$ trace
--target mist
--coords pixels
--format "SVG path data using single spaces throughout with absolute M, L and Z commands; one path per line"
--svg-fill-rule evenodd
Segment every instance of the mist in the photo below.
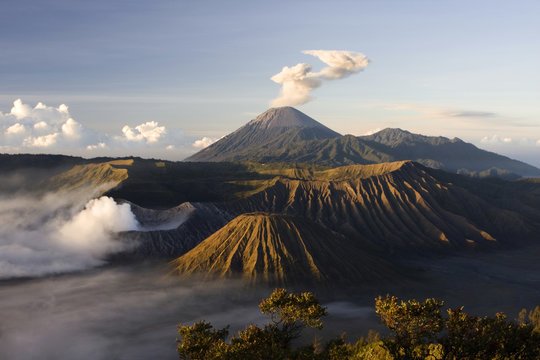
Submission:
M 61 192 L 49 193 L 39 196 L 17 196 L 0 198 L 0 279 L 40 276 L 87 269 L 104 264 L 104 259 L 108 255 L 125 250 L 131 245 L 116 240 L 115 235 L 119 231 L 137 230 L 139 225 L 128 204 L 118 204 L 110 197 L 93 198 L 101 191 L 95 188 L 71 192 Z
M 107 359 L 177 359 L 176 347 L 177 327 L 179 323 L 190 325 L 203 319 L 220 329 L 231 324 L 230 332 L 231 336 L 251 323 L 261 326 L 268 322 L 268 317 L 261 314 L 258 305 L 261 299 L 268 296 L 273 289 L 268 287 L 246 288 L 244 283 L 237 280 L 209 282 L 164 277 L 165 269 L 159 265 L 147 263 L 136 266 L 107 267 L 80 273 L 30 280 L 23 280 L 0 283 L 0 358 L 18 360 L 38 358 L 63 360 L 68 359 L 92 360 Z M 324 320 L 330 330 L 332 323 L 348 323 L 355 319 L 354 326 L 361 325 L 367 317 L 374 317 L 373 309 L 358 306 L 348 302 L 333 302 L 327 305 L 331 316 Z M 316 335 L 327 337 L 324 331 L 306 331 L 305 341 L 310 343 Z M 343 326 L 333 326 L 341 331 Z

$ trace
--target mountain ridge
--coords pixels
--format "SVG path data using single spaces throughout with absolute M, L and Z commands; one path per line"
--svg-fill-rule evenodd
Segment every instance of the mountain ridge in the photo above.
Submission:
M 483 150 L 458 138 L 451 139 L 441 136 L 426 136 L 395 128 L 384 129 L 374 134 L 365 136 L 341 135 L 331 130 L 310 117 L 291 107 L 268 110 L 229 135 L 197 153 L 189 157 L 184 161 L 209 161 L 213 162 L 230 161 L 281 162 L 301 162 L 314 163 L 329 166 L 338 166 L 356 164 L 367 164 L 406 160 L 417 161 L 427 166 L 478 177 L 487 176 L 496 176 L 513 179 L 523 176 L 540 176 L 540 169 L 526 163 L 491 152 Z

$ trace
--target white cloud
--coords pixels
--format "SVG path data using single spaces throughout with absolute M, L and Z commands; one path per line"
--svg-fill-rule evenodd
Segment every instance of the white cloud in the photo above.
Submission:
M 167 132 L 164 126 L 158 126 L 158 123 L 154 121 L 150 121 L 132 128 L 130 126 L 126 125 L 122 128 L 122 132 L 125 138 L 129 141 L 135 141 L 137 142 L 144 141 L 147 143 L 157 143 Z
M 41 102 L 38 102 L 34 108 L 34 109 L 38 110 L 36 109 L 46 109 L 47 107 L 46 105 Z
M 55 144 L 57 141 L 60 134 L 58 133 L 54 133 L 52 134 L 35 137 L 29 137 L 25 138 L 23 142 L 23 146 L 28 147 L 49 147 Z
M 372 135 L 384 129 L 380 128 L 374 128 L 376 129 L 371 129 L 362 134 L 363 135 L 365 136 Z
M 363 54 L 349 51 L 327 50 L 307 50 L 302 53 L 315 56 L 328 65 L 319 72 L 313 72 L 310 64 L 300 63 L 292 67 L 284 66 L 281 72 L 271 77 L 271 80 L 282 85 L 279 96 L 271 101 L 271 106 L 291 106 L 304 104 L 312 99 L 311 95 L 311 91 L 322 85 L 323 80 L 329 80 L 340 79 L 363 70 L 369 64 L 369 60 Z
M 5 130 L 5 134 L 10 135 L 20 134 L 25 132 L 25 126 L 19 123 L 16 123 L 12 125 Z
M 203 138 L 196 140 L 192 145 L 193 147 L 201 149 L 205 148 L 209 146 L 217 140 L 212 139 L 208 137 L 203 137 Z
M 29 115 L 31 111 L 31 109 L 28 105 L 24 104 L 23 104 L 21 99 L 18 99 L 14 101 L 13 106 L 10 113 L 12 115 L 17 119 L 19 120 Z
M 486 136 L 481 139 L 481 142 L 487 144 L 509 144 L 513 142 L 513 139 L 509 137 L 500 137 L 500 136 L 495 134 L 495 135 L 490 136 Z
M 0 113 L 0 142 L 1 150 L 5 152 L 42 152 L 45 147 L 48 152 L 65 153 L 72 155 L 86 155 L 90 150 L 92 156 L 125 156 L 129 155 L 146 156 L 159 156 L 176 157 L 179 152 L 178 159 L 187 155 L 191 149 L 191 141 L 187 141 L 182 132 L 174 129 L 170 130 L 155 121 L 150 121 L 134 126 L 127 124 L 115 134 L 109 134 L 93 130 L 78 122 L 70 113 L 68 105 L 49 106 L 39 101 L 34 107 L 24 103 L 21 99 L 14 100 L 10 113 Z M 153 149 L 151 154 L 146 153 L 147 149 Z
M 58 112 L 68 114 L 69 112 L 68 110 L 68 106 L 64 104 L 61 104 L 57 109 Z
M 102 142 L 99 143 L 94 145 L 89 145 L 85 148 L 87 148 L 87 150 L 91 150 L 102 149 L 106 148 L 106 144 Z
M 74 120 L 72 118 L 68 118 L 67 120 L 61 127 L 63 135 L 71 139 L 79 139 L 81 136 L 82 126 Z
M 49 127 L 47 123 L 45 121 L 41 121 L 33 125 L 34 129 L 39 130 L 44 130 L 48 128 Z

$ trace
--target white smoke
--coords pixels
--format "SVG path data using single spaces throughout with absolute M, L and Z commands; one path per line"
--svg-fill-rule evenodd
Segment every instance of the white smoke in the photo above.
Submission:
M 353 74 L 361 71 L 368 66 L 369 61 L 364 54 L 349 51 L 327 50 L 304 50 L 304 54 L 312 55 L 318 58 L 323 62 L 328 65 L 319 72 L 313 72 L 310 64 L 300 63 L 292 67 L 284 66 L 281 72 L 271 77 L 271 80 L 282 85 L 279 96 L 271 101 L 271 107 L 302 105 L 306 103 L 312 99 L 311 95 L 311 91 L 322 85 L 323 80 L 330 80 L 341 79 Z
M 87 201 L 91 197 L 90 192 L 74 194 L 48 194 L 40 199 L 26 198 L 0 199 L 0 279 L 31 276 L 39 276 L 85 269 L 103 264 L 107 255 L 126 249 L 127 245 L 116 240 L 114 236 L 118 231 L 137 230 L 139 226 L 128 204 L 117 205 L 112 198 L 104 197 Z

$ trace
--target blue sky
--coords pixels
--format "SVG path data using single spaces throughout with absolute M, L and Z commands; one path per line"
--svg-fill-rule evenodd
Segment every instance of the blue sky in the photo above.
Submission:
M 284 67 L 307 62 L 317 72 L 326 65 L 315 57 L 301 53 L 304 49 L 347 50 L 365 54 L 372 62 L 363 71 L 340 80 L 328 81 L 312 92 L 314 100 L 297 108 L 339 132 L 359 135 L 387 127 L 398 127 L 423 134 L 462 138 L 484 148 L 540 165 L 540 48 L 537 43 L 540 36 L 540 3 L 535 1 L 272 1 L 25 1 L 3 0 L 0 6 L 0 123 L 5 136 L 0 138 L 0 151 L 65 152 L 87 156 L 131 153 L 146 156 L 157 156 L 178 160 L 197 150 L 192 142 L 203 137 L 216 139 L 239 127 L 269 107 L 269 102 L 279 94 L 280 86 L 269 79 Z M 79 131 L 72 137 L 39 138 L 60 130 L 70 117 Z M 30 140 L 27 133 L 37 121 L 51 122 L 49 130 L 33 134 Z M 16 118 L 10 112 L 16 99 L 29 106 Z M 58 112 L 60 104 L 68 105 L 68 112 Z M 32 110 L 39 101 L 46 108 Z M 23 126 L 6 132 L 16 122 Z

